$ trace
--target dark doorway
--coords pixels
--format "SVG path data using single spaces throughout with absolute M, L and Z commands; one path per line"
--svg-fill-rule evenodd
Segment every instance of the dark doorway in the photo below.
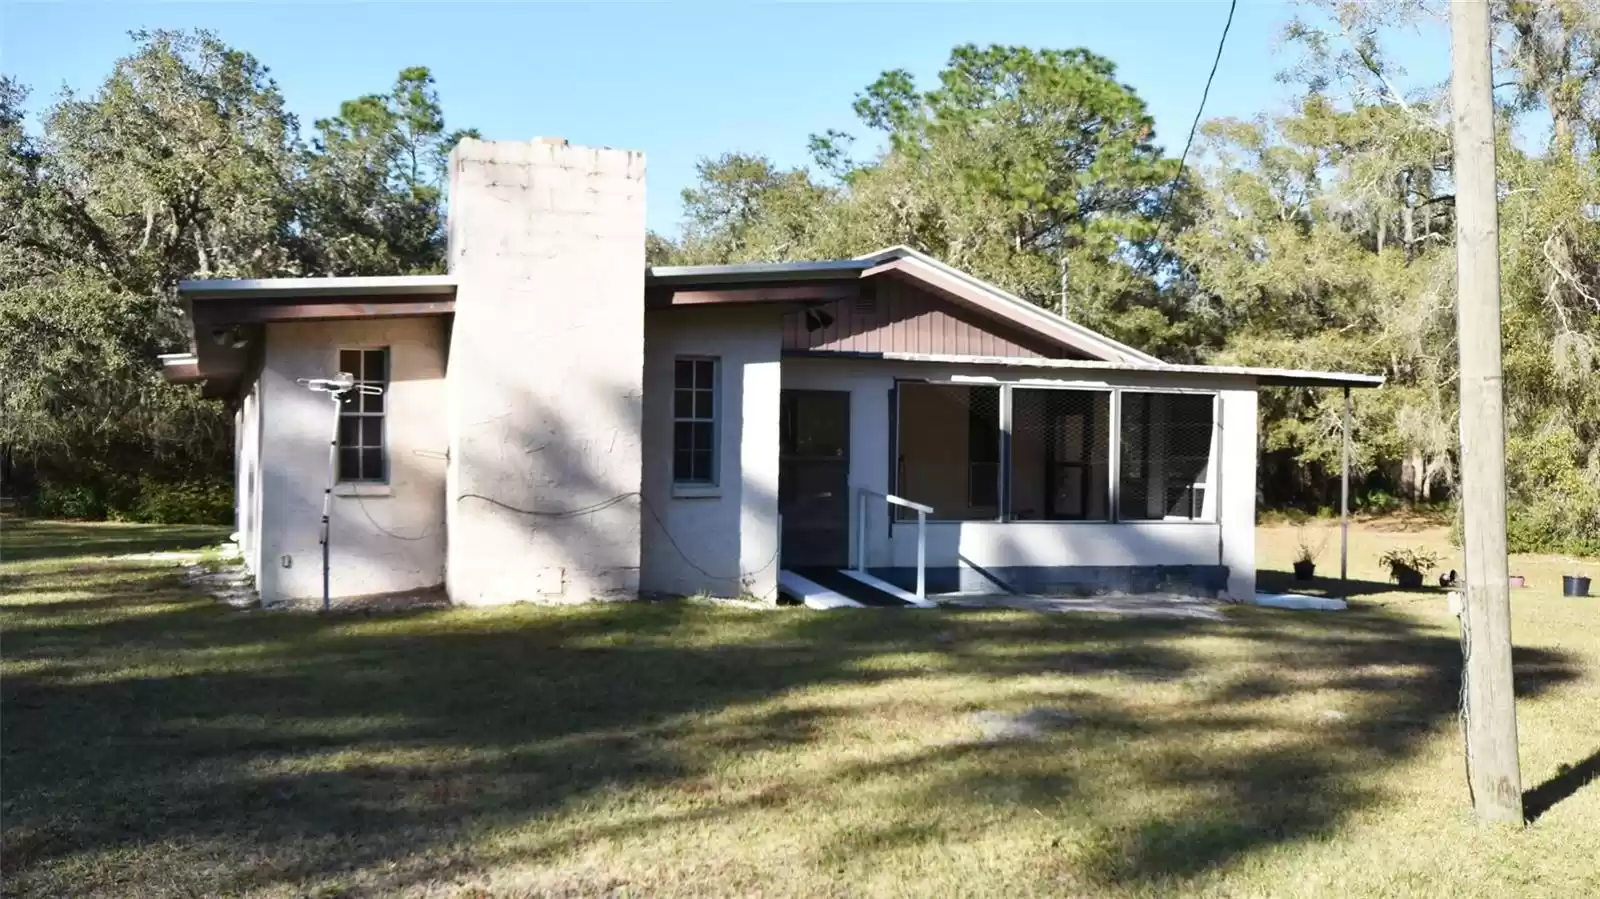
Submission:
M 844 391 L 786 390 L 781 391 L 779 510 L 782 517 L 782 564 L 787 568 L 798 566 L 826 566 L 842 568 L 848 564 L 849 495 L 849 393 Z

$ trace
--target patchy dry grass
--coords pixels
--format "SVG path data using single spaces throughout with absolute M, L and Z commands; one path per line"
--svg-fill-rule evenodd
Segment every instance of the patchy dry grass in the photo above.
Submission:
M 34 520 L 10 516 L 0 516 L 0 563 L 19 562 L 32 560 L 123 555 L 155 551 L 195 549 L 215 545 L 226 539 L 231 529 L 225 526 L 203 525 L 153 525 L 149 524 Z
M 1600 894 L 1600 784 L 1580 787 L 1600 748 L 1600 603 L 1561 600 L 1541 574 L 1515 601 L 1524 776 L 1552 804 L 1527 831 L 1482 831 L 1470 821 L 1454 716 L 1459 651 L 1440 595 L 1369 592 L 1350 613 L 1314 614 L 1235 608 L 1223 622 L 1032 615 L 1017 612 L 753 611 L 676 602 L 558 609 L 434 610 L 407 615 L 318 617 L 236 612 L 181 591 L 169 567 L 124 561 L 42 559 L 3 567 L 3 871 L 8 895 L 145 896 L 543 895 L 1576 896 Z M 1070 708 L 1077 723 L 1036 743 L 982 743 L 968 717 L 975 709 Z M 1281 533 L 1263 529 L 1263 556 L 1287 566 Z

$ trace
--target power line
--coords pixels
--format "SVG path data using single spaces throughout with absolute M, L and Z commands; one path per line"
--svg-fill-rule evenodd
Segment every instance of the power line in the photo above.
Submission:
M 1213 81 L 1218 69 L 1237 6 L 1237 0 L 1231 0 L 1225 24 L 1220 37 L 1213 63 L 1205 83 L 1200 102 L 1179 161 L 1179 166 L 1168 192 L 1168 200 L 1169 204 L 1183 175 L 1187 157 L 1204 114 L 1205 107 Z M 1170 219 L 1170 210 L 1167 217 Z

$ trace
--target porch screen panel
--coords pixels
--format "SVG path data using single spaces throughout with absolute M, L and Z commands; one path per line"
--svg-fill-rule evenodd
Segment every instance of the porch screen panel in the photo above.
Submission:
M 1012 390 L 1011 461 L 1011 519 L 1025 521 L 1060 520 L 1103 521 L 1110 519 L 1110 466 L 1111 394 L 1105 391 L 1018 388 Z
M 933 520 L 993 520 L 999 517 L 1000 447 L 1000 398 L 999 387 L 909 383 L 899 385 L 898 435 L 894 493 L 934 508 Z M 914 519 L 916 513 L 897 507 L 900 520 Z
M 1214 520 L 1216 497 L 1211 485 L 1215 439 L 1215 399 L 1214 395 L 1126 391 L 1121 394 L 1120 447 L 1118 487 L 1118 512 L 1121 520 Z

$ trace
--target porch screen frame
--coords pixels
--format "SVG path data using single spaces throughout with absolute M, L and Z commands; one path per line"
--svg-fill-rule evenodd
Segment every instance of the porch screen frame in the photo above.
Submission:
M 927 518 L 927 523 L 1001 523 L 1021 525 L 1092 526 L 1135 524 L 1142 526 L 1220 525 L 1222 517 L 1221 458 L 1223 432 L 1222 389 L 1091 383 L 1040 383 L 1021 381 L 1000 382 L 956 376 L 943 378 L 895 378 L 891 389 L 892 405 L 890 492 L 918 502 L 920 498 L 904 494 L 900 461 L 903 386 L 907 384 L 975 388 L 995 387 L 999 390 L 999 436 L 1000 448 L 998 517 L 991 519 L 954 519 L 937 517 L 939 510 Z M 1013 480 L 1011 450 L 1013 443 L 1013 389 L 1056 390 L 1109 393 L 1109 463 L 1107 467 L 1108 517 L 1082 520 L 1013 519 L 1010 492 Z M 1120 485 L 1121 476 L 1123 396 L 1128 393 L 1205 395 L 1212 397 L 1212 418 L 1206 478 L 1206 492 L 1215 496 L 1209 516 L 1198 518 L 1122 519 Z M 891 516 L 890 525 L 908 523 Z
M 1007 438 L 1006 454 L 1002 464 L 1007 493 L 1002 504 L 1002 522 L 1020 525 L 1104 525 L 1117 523 L 1116 508 L 1117 469 L 1116 460 L 1120 447 L 1120 388 L 1113 385 L 1091 383 L 1087 384 L 1010 382 L 1002 386 L 1002 432 Z M 1012 516 L 1010 489 L 1013 481 L 1013 468 L 1010 453 L 1012 447 L 1014 399 L 1012 389 L 1031 390 L 1053 390 L 1084 393 L 1108 393 L 1108 450 L 1109 454 L 1107 496 L 1108 508 L 1106 517 L 1077 519 L 1019 519 Z
M 1113 521 L 1117 523 L 1147 525 L 1220 525 L 1222 496 L 1220 487 L 1222 430 L 1222 390 L 1216 389 L 1141 386 L 1119 387 L 1113 409 L 1114 421 L 1112 476 L 1115 480 L 1112 486 Z M 1211 505 L 1212 515 L 1196 518 L 1181 518 L 1169 516 L 1158 518 L 1124 520 L 1121 515 L 1119 489 L 1121 469 L 1122 429 L 1122 396 L 1127 393 L 1204 395 L 1212 398 L 1211 423 L 1205 486 L 1207 494 L 1216 496 Z
M 922 385 L 938 387 L 976 389 L 997 388 L 998 417 L 997 440 L 1000 455 L 996 466 L 997 514 L 992 518 L 939 518 L 940 509 L 936 506 L 933 514 L 926 517 L 926 523 L 977 523 L 982 524 L 1004 522 L 1008 513 L 1008 501 L 1005 490 L 1009 482 L 1009 465 L 1006 457 L 1009 447 L 1009 385 L 1001 383 L 975 382 L 943 379 L 895 377 L 891 392 L 893 400 L 893 420 L 890 438 L 892 456 L 889 481 L 891 493 L 916 502 L 924 502 L 922 498 L 903 492 L 901 456 L 904 445 L 901 432 L 904 420 L 902 405 L 905 385 Z M 895 505 L 889 518 L 891 524 L 915 523 L 915 516 L 905 519 L 898 517 L 904 512 L 910 511 Z M 970 458 L 966 467 L 970 470 Z

